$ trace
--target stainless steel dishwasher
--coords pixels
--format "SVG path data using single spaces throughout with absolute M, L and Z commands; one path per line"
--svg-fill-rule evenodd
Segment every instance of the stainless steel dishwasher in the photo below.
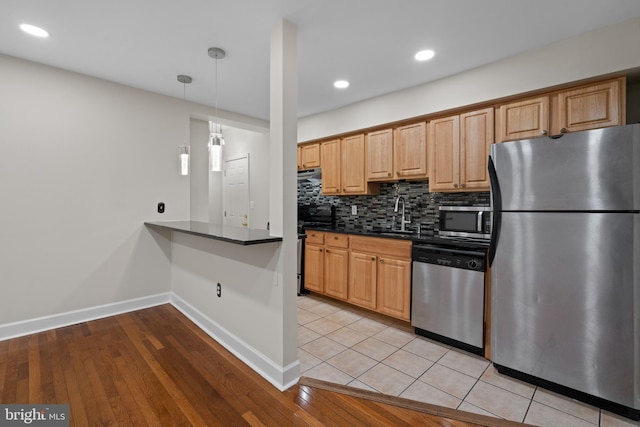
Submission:
M 411 324 L 415 327 L 416 333 L 477 354 L 484 354 L 485 259 L 486 251 L 482 249 L 472 249 L 413 243 L 413 264 Z

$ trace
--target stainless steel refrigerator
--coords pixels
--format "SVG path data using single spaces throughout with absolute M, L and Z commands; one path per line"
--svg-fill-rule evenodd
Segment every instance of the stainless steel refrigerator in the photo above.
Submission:
M 527 380 L 635 419 L 639 418 L 640 402 L 640 124 L 566 134 L 557 139 L 543 138 L 496 144 L 492 145 L 489 163 L 493 216 L 492 241 L 489 253 L 491 275 L 491 358 L 500 372 Z

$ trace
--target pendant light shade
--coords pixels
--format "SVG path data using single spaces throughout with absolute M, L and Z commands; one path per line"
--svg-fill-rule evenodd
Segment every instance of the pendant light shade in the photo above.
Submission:
M 222 145 L 224 144 L 224 140 L 220 129 L 220 133 L 216 132 L 216 124 L 210 121 L 209 124 L 210 133 L 208 146 L 209 148 L 209 156 L 210 170 L 216 172 L 222 171 Z
M 226 55 L 225 51 L 219 48 L 212 47 L 208 49 L 208 55 L 215 59 L 215 122 L 209 121 L 209 128 L 210 132 L 208 145 L 209 151 L 209 160 L 210 170 L 214 172 L 222 171 L 222 147 L 225 142 L 222 133 L 222 127 L 218 122 L 218 89 L 218 72 L 217 68 L 218 60 L 224 58 Z
M 185 176 L 189 175 L 190 157 L 190 150 L 188 138 L 189 138 L 189 120 L 186 121 L 185 130 L 184 145 L 180 145 L 178 148 L 179 160 L 179 167 L 180 175 Z M 183 103 L 185 115 L 188 116 L 187 112 L 186 101 L 186 84 L 190 84 L 192 81 L 192 77 L 185 75 L 178 75 L 177 78 L 178 81 L 183 84 Z

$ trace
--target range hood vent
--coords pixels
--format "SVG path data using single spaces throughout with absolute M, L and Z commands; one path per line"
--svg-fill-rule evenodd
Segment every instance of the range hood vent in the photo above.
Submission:
M 297 172 L 298 180 L 299 181 L 317 181 L 321 180 L 321 169 L 319 168 L 313 168 L 315 169 L 302 170 Z

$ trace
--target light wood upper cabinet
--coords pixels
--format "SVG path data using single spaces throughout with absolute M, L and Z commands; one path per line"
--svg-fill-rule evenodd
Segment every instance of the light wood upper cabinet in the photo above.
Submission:
M 386 181 L 394 179 L 394 167 L 393 160 L 394 158 L 393 129 L 385 129 L 379 131 L 368 133 L 365 140 L 365 161 L 366 179 L 369 181 Z
M 494 123 L 493 107 L 461 114 L 429 121 L 429 191 L 434 192 L 483 191 L 488 191 L 490 187 L 487 165 L 490 148 L 494 138 Z
M 497 108 L 496 125 L 497 142 L 534 138 L 549 135 L 560 135 L 564 133 L 621 125 L 625 125 L 625 92 L 626 81 L 624 77 L 610 80 L 547 93 L 539 96 L 502 104 Z
M 358 134 L 358 135 L 347 137 L 341 140 L 342 164 L 342 192 L 345 194 L 366 194 L 365 165 L 364 158 L 365 146 L 365 142 L 364 134 Z
M 620 112 L 624 110 L 625 78 L 620 78 L 615 80 L 564 91 L 552 95 L 552 106 L 553 116 L 551 133 L 555 135 L 567 132 L 572 132 L 620 125 L 624 124 L 624 117 Z
M 467 191 L 489 191 L 490 187 L 490 181 L 488 171 L 488 161 L 491 145 L 494 141 L 494 111 L 492 107 L 480 110 L 464 113 L 460 115 L 460 180 L 462 188 Z
M 498 136 L 497 141 L 501 142 L 515 140 L 534 138 L 549 134 L 549 97 L 547 95 L 516 101 L 501 105 L 498 109 L 496 120 L 496 131 Z
M 362 195 L 379 194 L 379 184 L 367 182 L 365 178 L 365 142 L 364 133 L 339 139 L 321 142 L 322 174 L 322 193 L 326 195 Z
M 341 193 L 341 147 L 339 138 L 334 140 L 326 141 L 322 142 L 320 146 L 321 150 L 321 158 L 323 159 L 322 174 L 322 193 L 328 195 Z
M 458 115 L 434 120 L 429 122 L 429 169 L 430 173 L 429 186 L 430 192 L 457 189 L 460 181 L 459 176 L 459 126 L 460 120 Z
M 425 179 L 428 177 L 427 172 L 427 155 L 426 132 L 426 122 L 420 122 L 396 128 L 394 134 L 394 158 L 395 178 L 400 179 Z
M 321 152 L 319 143 L 309 144 L 303 145 L 299 147 L 299 168 L 304 170 L 314 168 L 321 167 Z

